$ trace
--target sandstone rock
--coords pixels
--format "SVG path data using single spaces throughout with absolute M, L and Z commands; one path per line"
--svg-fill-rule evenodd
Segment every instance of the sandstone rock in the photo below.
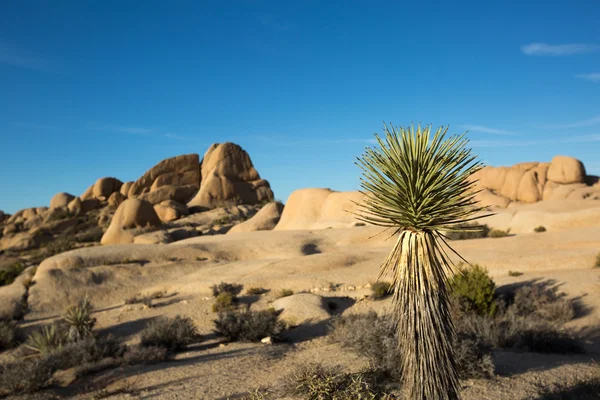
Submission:
M 114 192 L 109 196 L 108 200 L 108 204 L 110 207 L 117 208 L 126 198 L 124 195 L 119 192 Z
M 135 236 L 132 243 L 139 244 L 164 244 L 171 243 L 172 239 L 169 234 L 169 233 L 163 230 L 151 232 Z
M 280 319 L 292 326 L 296 326 L 310 322 L 312 323 L 328 319 L 330 316 L 323 298 L 318 295 L 310 293 L 300 293 L 278 299 L 272 303 L 272 307 L 277 311 L 284 310 L 280 315 Z
M 186 239 L 199 236 L 198 235 L 198 231 L 194 228 L 190 227 L 186 227 L 184 228 L 180 228 L 172 229 L 168 230 L 169 234 L 173 241 L 177 241 Z
M 102 207 L 102 203 L 98 199 L 94 198 L 89 198 L 91 199 L 84 200 L 82 201 L 81 206 L 81 211 L 82 213 L 86 213 L 92 210 Z
M 519 181 L 517 189 L 515 193 L 515 197 L 517 201 L 521 201 L 527 203 L 533 203 L 541 200 L 542 194 L 539 189 L 540 188 L 540 184 L 538 180 L 538 173 L 534 170 L 530 170 L 525 172 Z
M 23 315 L 23 303 L 22 299 L 26 292 L 25 285 L 25 281 L 30 279 L 32 272 L 31 267 L 21 273 L 12 284 L 4 286 L 0 286 L 0 320 L 7 319 L 5 320 L 20 319 Z
M 127 231 L 133 228 L 145 228 L 158 227 L 162 224 L 151 204 L 145 201 L 137 199 L 127 199 L 118 208 L 107 230 L 104 234 L 101 240 L 101 244 L 105 245 L 110 244 L 116 244 L 133 243 L 135 233 Z
M 116 178 L 112 177 L 105 177 L 97 180 L 93 187 L 93 196 L 98 199 L 102 197 L 107 198 L 113 193 L 119 191 L 122 185 L 122 182 Z
M 212 144 L 203 157 L 201 172 L 201 187 L 195 197 L 188 203 L 188 207 L 203 207 L 208 209 L 235 204 L 255 204 L 273 200 L 273 194 L 267 181 L 261 178 L 253 165 L 247 152 L 237 145 L 229 142 L 221 144 Z
M 358 209 L 356 203 L 361 203 L 365 197 L 359 192 L 336 192 L 329 189 L 302 189 L 292 192 L 286 204 L 279 222 L 274 230 L 322 229 L 353 226 L 357 221 L 353 213 Z
M 50 202 L 50 209 L 63 208 L 67 207 L 67 205 L 76 197 L 68 193 L 62 192 L 60 192 L 53 196 L 53 197 Z
M 95 184 L 94 184 L 87 188 L 83 194 L 79 196 L 82 202 L 83 201 L 90 199 L 94 197 L 94 188 Z
M 171 200 L 183 204 L 187 203 L 190 198 L 194 196 L 198 189 L 198 187 L 194 185 L 180 186 L 174 186 L 168 185 L 166 186 L 162 186 L 153 191 L 148 192 L 140 195 L 138 198 L 149 202 L 154 205 L 167 200 Z
M 284 207 L 283 203 L 277 202 L 270 202 L 258 211 L 258 213 L 248 220 L 232 227 L 227 233 L 242 232 L 247 232 L 263 230 L 271 230 L 275 228 L 281 217 Z
M 11 216 L 10 214 L 6 214 L 4 211 L 0 210 L 0 223 L 3 223 L 8 220 Z
M 134 182 L 133 181 L 129 181 L 123 183 L 120 189 L 120 193 L 126 198 L 128 197 L 129 191 Z
M 582 162 L 574 158 L 565 156 L 556 156 L 552 159 L 547 175 L 547 179 L 554 182 L 564 184 L 579 183 L 583 183 L 586 175 L 584 166 Z
M 184 216 L 190 215 L 186 206 L 171 200 L 165 200 L 154 206 L 156 212 L 162 222 L 168 222 L 176 220 Z
M 194 186 L 196 192 L 200 186 L 200 170 L 199 157 L 196 153 L 169 158 L 161 161 L 150 169 L 129 188 L 128 197 L 136 197 L 142 194 L 156 190 L 164 186 L 182 187 L 189 186 Z M 172 198 L 165 198 L 157 202 L 169 199 L 184 203 L 188 201 L 189 198 L 183 201 Z M 194 195 L 195 191 L 190 197 Z
M 81 199 L 79 197 L 75 197 L 67 206 L 68 211 L 73 215 L 78 215 L 82 213 L 83 208 Z

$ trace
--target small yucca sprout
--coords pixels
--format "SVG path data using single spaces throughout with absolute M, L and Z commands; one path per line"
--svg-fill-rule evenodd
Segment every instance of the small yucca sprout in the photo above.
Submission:
M 453 273 L 453 264 L 449 257 L 450 248 L 443 233 L 480 229 L 477 225 L 463 226 L 475 219 L 474 214 L 484 209 L 477 204 L 470 175 L 482 167 L 466 146 L 468 142 L 464 134 L 446 138 L 447 128 L 439 128 L 432 137 L 430 127 L 395 128 L 384 125 L 385 139 L 375 135 L 379 148 L 368 148 L 356 164 L 364 171 L 360 183 L 366 198 L 358 209 L 357 218 L 361 221 L 394 230 L 397 241 L 381 268 L 379 279 L 384 277 L 391 280 L 401 358 L 399 362 L 405 386 L 411 400 L 442 400 L 459 398 L 458 376 L 452 345 L 455 335 L 449 308 L 449 292 L 448 279 Z
M 91 316 L 93 310 L 93 306 L 87 296 L 76 304 L 69 307 L 64 313 L 63 318 L 67 323 L 69 327 L 67 335 L 68 335 L 69 340 L 74 341 L 80 340 L 88 336 L 91 336 L 93 327 L 95 325 L 96 319 Z
M 65 333 L 57 324 L 52 324 L 30 334 L 25 343 L 26 347 L 40 354 L 47 354 L 62 347 L 65 341 Z

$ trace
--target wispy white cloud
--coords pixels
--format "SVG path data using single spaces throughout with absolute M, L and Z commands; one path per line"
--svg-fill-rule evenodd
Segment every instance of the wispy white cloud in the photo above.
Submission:
M 479 132 L 488 134 L 499 135 L 517 135 L 515 134 L 517 133 L 501 129 L 493 128 L 492 128 L 480 125 L 472 125 L 468 124 L 459 126 L 463 129 L 470 131 Z
M 560 124 L 548 125 L 538 126 L 538 128 L 549 129 L 567 129 L 584 127 L 597 125 L 600 124 L 600 115 L 592 118 L 565 124 Z
M 590 73 L 586 74 L 580 74 L 574 76 L 577 78 L 587 80 L 594 82 L 600 82 L 600 73 Z
M 183 140 L 187 139 L 186 137 L 181 135 L 170 132 L 167 133 L 163 136 L 169 139 L 179 140 Z
M 3 42 L 0 42 L 0 64 L 10 65 L 10 66 L 45 72 L 52 72 L 56 67 L 51 62 L 16 49 L 15 47 Z
M 543 43 L 532 43 L 521 46 L 521 50 L 525 55 L 534 56 L 564 56 L 580 54 L 592 52 L 600 50 L 600 45 L 592 44 L 562 44 L 554 45 Z
M 103 131 L 128 134 L 137 135 L 148 135 L 152 133 L 153 129 L 144 128 L 140 127 L 122 126 L 101 124 L 93 123 L 88 123 L 88 129 Z
M 501 147 L 519 147 L 538 146 L 548 144 L 561 144 L 584 143 L 600 142 L 600 134 L 591 134 L 587 135 L 583 135 L 561 138 L 552 138 L 537 140 L 524 140 L 508 141 L 486 140 L 473 140 L 469 142 L 469 146 L 478 148 Z

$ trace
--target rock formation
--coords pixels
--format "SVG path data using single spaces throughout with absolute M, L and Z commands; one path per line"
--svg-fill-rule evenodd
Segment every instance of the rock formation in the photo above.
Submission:
M 50 202 L 50 209 L 63 208 L 67 207 L 67 206 L 75 197 L 69 193 L 61 192 L 53 196 Z
M 234 226 L 227 233 L 244 232 L 248 232 L 264 230 L 271 230 L 275 228 L 281 217 L 284 207 L 283 203 L 277 202 L 272 202 L 267 204 L 258 211 L 258 213 L 248 220 Z
M 102 237 L 101 242 L 103 245 L 112 244 L 122 244 L 133 243 L 137 232 L 134 229 L 150 229 L 162 226 L 161 222 L 153 207 L 150 203 L 143 200 L 135 199 L 129 199 L 121 203 L 114 215 L 108 228 Z
M 260 177 L 253 165 L 247 152 L 237 145 L 229 142 L 211 145 L 205 154 L 201 165 L 201 182 L 200 189 L 194 198 L 188 203 L 188 207 L 195 207 L 207 209 L 236 204 L 247 204 L 252 205 L 264 202 L 273 201 L 274 197 L 268 182 Z

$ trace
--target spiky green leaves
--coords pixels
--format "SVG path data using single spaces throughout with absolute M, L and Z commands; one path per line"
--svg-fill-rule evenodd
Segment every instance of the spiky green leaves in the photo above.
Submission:
M 379 148 L 367 148 L 364 155 L 356 161 L 363 171 L 361 186 L 367 197 L 359 207 L 358 219 L 376 225 L 399 229 L 412 229 L 418 231 L 430 231 L 453 230 L 456 225 L 469 221 L 476 212 L 483 210 L 474 199 L 473 182 L 467 179 L 472 174 L 482 167 L 466 146 L 468 142 L 464 135 L 447 137 L 448 128 L 438 128 L 432 137 L 430 127 L 404 128 L 384 125 L 385 139 L 375 135 Z

